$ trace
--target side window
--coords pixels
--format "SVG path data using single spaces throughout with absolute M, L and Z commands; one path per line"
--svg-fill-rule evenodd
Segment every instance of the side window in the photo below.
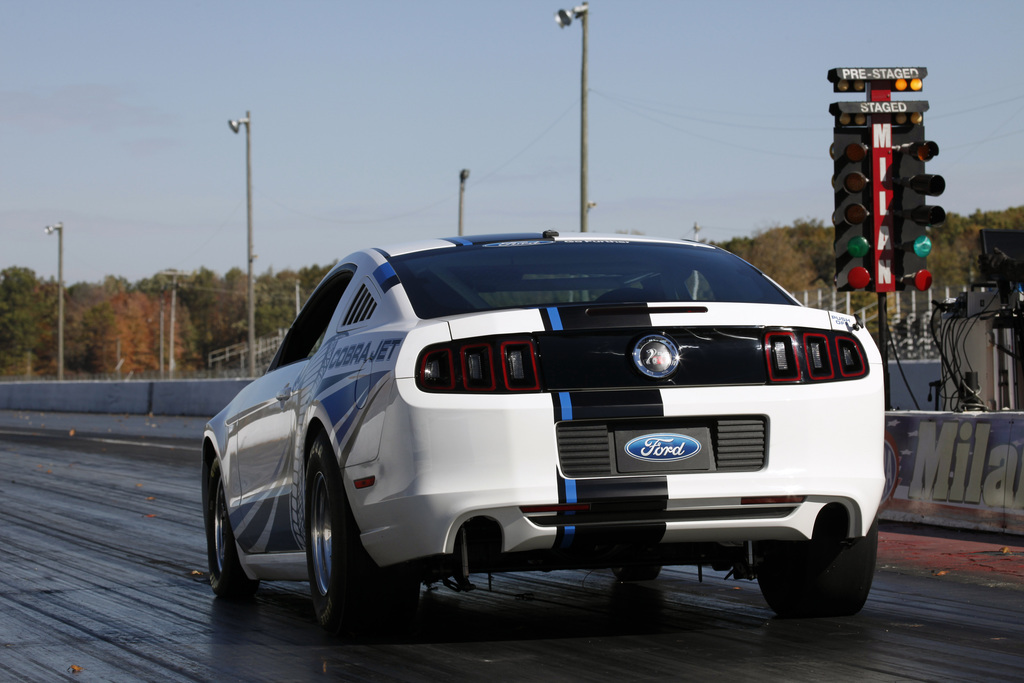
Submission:
M 343 270 L 321 285 L 314 293 L 292 325 L 269 369 L 272 370 L 309 357 L 318 349 L 324 338 L 331 320 L 341 298 L 353 275 L 352 270 Z

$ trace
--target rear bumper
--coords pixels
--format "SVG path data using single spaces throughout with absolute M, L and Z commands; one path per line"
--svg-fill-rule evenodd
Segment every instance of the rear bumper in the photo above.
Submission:
M 763 469 L 753 472 L 712 472 L 571 479 L 564 476 L 559 465 L 554 403 L 551 394 L 466 396 L 422 394 L 411 380 L 398 380 L 393 388 L 377 459 L 345 469 L 350 499 L 368 553 L 382 566 L 454 552 L 459 528 L 473 517 L 491 519 L 501 529 L 501 553 L 579 549 L 605 540 L 665 543 L 795 540 L 810 538 L 818 513 L 828 504 L 842 505 L 848 513 L 850 537 L 864 535 L 875 517 L 884 485 L 882 391 L 879 371 L 862 380 L 818 385 L 687 388 L 657 390 L 664 418 L 744 414 L 764 414 L 768 423 L 767 457 Z M 567 514 L 522 511 L 523 506 L 546 506 L 574 501 L 587 502 L 588 496 L 594 504 L 591 510 Z M 351 481 L 374 476 L 374 486 L 356 490 Z

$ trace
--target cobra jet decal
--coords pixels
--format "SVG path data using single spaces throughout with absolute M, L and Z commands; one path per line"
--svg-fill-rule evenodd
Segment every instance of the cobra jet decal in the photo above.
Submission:
M 386 361 L 391 359 L 403 340 L 399 338 L 390 338 L 377 341 L 373 340 L 362 342 L 355 342 L 344 345 L 339 344 L 337 349 L 333 350 L 326 364 L 327 369 L 341 368 L 355 364 L 361 364 L 367 361 Z
M 290 508 L 284 502 L 287 498 L 276 495 L 265 499 L 241 505 L 231 513 L 232 523 L 238 543 L 250 553 L 298 551 L 302 547 L 290 531 Z M 239 522 L 234 521 L 236 517 L 240 518 Z

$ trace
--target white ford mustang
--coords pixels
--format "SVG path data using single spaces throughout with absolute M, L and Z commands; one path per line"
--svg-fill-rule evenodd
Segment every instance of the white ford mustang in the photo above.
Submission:
M 768 604 L 781 616 L 852 614 L 861 609 L 871 586 L 877 543 L 876 514 L 883 488 L 883 375 L 879 353 L 866 330 L 851 316 L 802 307 L 767 277 L 737 257 L 709 245 L 635 237 L 546 233 L 433 240 L 356 252 L 334 267 L 299 314 L 266 374 L 247 385 L 206 427 L 203 448 L 203 496 L 212 588 L 219 597 L 251 596 L 261 580 L 309 580 L 317 619 L 327 630 L 353 632 L 408 623 L 416 609 L 421 583 L 442 582 L 457 589 L 469 589 L 471 573 L 609 567 L 623 581 L 655 579 L 662 565 L 704 565 L 758 581 Z

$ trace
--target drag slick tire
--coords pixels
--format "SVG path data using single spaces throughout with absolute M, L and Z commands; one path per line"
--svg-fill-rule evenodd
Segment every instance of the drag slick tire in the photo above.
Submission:
M 863 538 L 846 539 L 846 515 L 844 511 L 826 509 L 819 516 L 814 528 L 812 540 L 792 542 L 775 541 L 761 544 L 765 560 L 758 570 L 757 577 L 763 595 L 771 608 L 782 618 L 849 616 L 859 612 L 866 600 L 870 590 L 876 563 L 878 536 L 877 519 Z
M 259 580 L 248 578 L 239 561 L 235 540 L 230 522 L 219 462 L 215 460 L 208 466 L 204 492 L 205 496 L 204 517 L 207 541 L 210 585 L 218 597 L 233 599 L 250 598 L 259 587 Z
M 419 580 L 407 565 L 380 569 L 361 545 L 358 528 L 349 505 L 338 464 L 327 436 L 321 432 L 311 447 L 306 469 L 305 490 L 305 529 L 307 564 L 311 595 L 318 622 L 326 631 L 351 635 L 403 630 L 412 624 L 419 598 Z

